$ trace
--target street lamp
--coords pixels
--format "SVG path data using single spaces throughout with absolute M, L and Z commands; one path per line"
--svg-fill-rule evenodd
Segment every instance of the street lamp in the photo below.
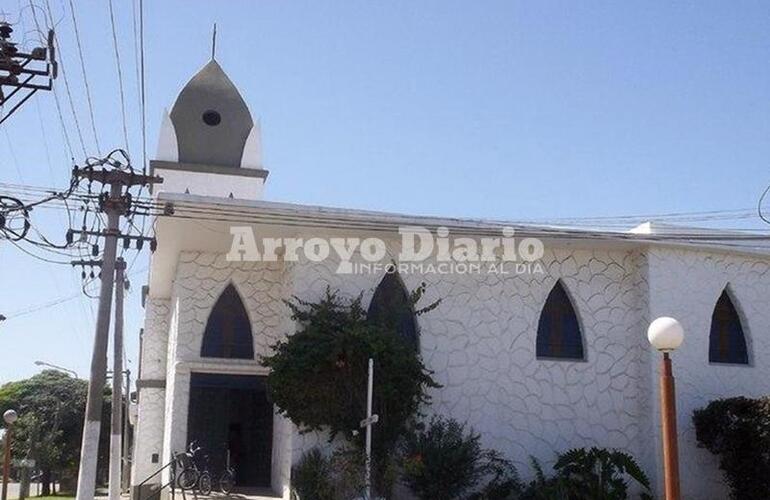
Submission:
M 14 410 L 10 409 L 4 412 L 3 417 L 6 424 L 6 430 L 4 439 L 5 443 L 3 470 L 2 500 L 7 500 L 7 493 L 9 474 L 12 434 L 14 422 L 18 419 L 18 415 Z
M 49 363 L 42 361 L 38 360 L 33 363 L 38 366 L 43 366 L 47 367 L 73 375 L 74 378 L 79 378 L 77 373 L 73 370 Z
M 675 385 L 669 353 L 678 348 L 684 340 L 684 329 L 676 319 L 668 317 L 659 317 L 649 325 L 647 336 L 650 343 L 654 348 L 663 353 L 660 376 L 660 398 L 664 470 L 665 500 L 680 500 L 678 450 L 675 393 Z

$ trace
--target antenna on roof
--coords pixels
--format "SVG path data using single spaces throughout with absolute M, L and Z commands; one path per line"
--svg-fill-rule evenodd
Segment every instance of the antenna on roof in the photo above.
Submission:
M 212 46 L 211 59 L 215 61 L 216 47 L 216 40 L 217 30 L 216 23 L 213 24 L 212 42 Z

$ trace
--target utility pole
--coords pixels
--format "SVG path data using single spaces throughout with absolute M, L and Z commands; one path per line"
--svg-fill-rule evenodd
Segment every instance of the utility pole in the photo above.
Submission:
M 107 369 L 107 354 L 111 309 L 116 262 L 117 242 L 121 236 L 119 228 L 121 216 L 127 215 L 131 207 L 131 196 L 129 191 L 131 187 L 163 182 L 161 178 L 124 171 L 118 168 L 108 169 L 96 169 L 92 166 L 84 169 L 75 169 L 73 175 L 79 178 L 85 178 L 90 182 L 97 182 L 110 187 L 109 194 L 100 196 L 100 210 L 107 214 L 107 228 L 99 234 L 104 240 L 104 249 L 101 262 L 100 293 L 92 355 L 78 478 L 77 500 L 93 500 L 95 492 L 98 450 L 104 389 Z M 67 232 L 67 240 L 71 242 L 74 231 Z
M 112 403 L 110 449 L 109 474 L 109 500 L 120 500 L 121 486 L 122 419 L 123 415 L 122 404 L 122 385 L 123 365 L 122 361 L 123 349 L 123 327 L 124 273 L 126 264 L 122 257 L 117 259 L 115 267 L 115 317 L 113 351 Z
M 124 370 L 125 378 L 125 389 L 124 396 L 125 404 L 123 416 L 122 460 L 122 472 L 121 487 L 122 491 L 128 490 L 130 477 L 130 465 L 131 461 L 129 457 L 129 436 L 130 426 L 129 415 L 131 386 L 130 383 L 131 372 L 128 368 Z
M 8 22 L 0 22 L 0 107 L 4 105 L 23 89 L 27 91 L 25 95 L 17 100 L 10 110 L 4 113 L 0 119 L 0 125 L 39 90 L 51 91 L 53 80 L 57 77 L 58 67 L 55 57 L 54 38 L 54 31 L 49 29 L 46 47 L 37 47 L 28 53 L 20 52 L 17 47 L 17 43 L 11 40 L 11 35 L 14 30 Z M 6 95 L 3 87 L 10 87 L 14 89 Z M 40 82 L 41 79 L 46 79 L 45 83 Z

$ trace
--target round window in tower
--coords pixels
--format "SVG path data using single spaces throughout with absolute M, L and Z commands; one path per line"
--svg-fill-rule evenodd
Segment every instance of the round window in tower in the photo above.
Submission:
M 203 113 L 202 118 L 205 124 L 212 126 L 217 126 L 221 121 L 221 115 L 216 111 L 212 110 L 208 110 Z

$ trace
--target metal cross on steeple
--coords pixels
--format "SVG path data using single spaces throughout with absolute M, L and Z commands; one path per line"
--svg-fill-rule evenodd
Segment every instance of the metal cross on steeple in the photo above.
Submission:
M 212 42 L 212 46 L 211 59 L 215 61 L 216 47 L 216 43 L 217 27 L 215 22 L 213 25 Z

